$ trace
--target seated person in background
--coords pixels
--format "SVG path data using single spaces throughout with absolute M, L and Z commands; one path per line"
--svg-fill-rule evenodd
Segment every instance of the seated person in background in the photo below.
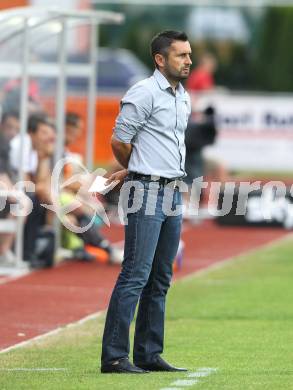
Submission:
M 0 128 L 0 132 L 6 141 L 9 142 L 19 133 L 20 126 L 19 119 L 19 114 L 15 111 L 12 111 L 8 112 L 4 112 L 1 118 Z
M 53 265 L 53 246 L 54 234 L 51 226 L 52 220 L 52 212 L 47 210 L 41 206 L 41 203 L 51 204 L 50 185 L 52 158 L 54 150 L 56 137 L 54 126 L 46 115 L 40 113 L 29 116 L 28 125 L 28 129 L 22 143 L 20 134 L 16 135 L 10 142 L 10 164 L 17 174 L 21 163 L 24 174 L 24 180 L 32 181 L 35 185 L 35 193 L 27 192 L 33 204 L 32 212 L 27 217 L 24 229 L 24 260 L 29 261 L 32 267 L 47 267 Z M 36 245 L 38 237 L 42 237 L 44 234 L 48 235 L 48 239 L 50 248 L 44 253 L 38 255 Z M 23 157 L 22 163 L 20 159 L 22 153 Z
M 99 231 L 102 221 L 96 216 L 93 225 L 86 231 L 80 234 L 76 234 L 64 228 L 63 237 L 63 244 L 65 248 L 73 250 L 73 257 L 84 259 L 84 260 L 91 259 L 88 252 L 89 250 L 92 254 L 96 253 L 95 248 L 101 249 L 105 252 L 109 263 L 121 263 L 123 259 L 123 252 L 119 249 L 112 246 L 109 241 L 104 238 Z M 67 164 L 64 168 L 64 179 L 68 180 L 72 175 L 77 173 L 79 165 L 83 160 L 81 155 L 70 152 L 69 148 L 77 142 L 82 133 L 83 125 L 83 119 L 77 114 L 69 111 L 66 115 L 65 142 L 65 155 L 73 158 L 78 163 L 74 164 Z M 70 220 L 74 225 L 82 227 L 88 225 L 92 218 L 92 211 L 88 206 L 87 208 L 86 201 L 82 206 L 77 208 L 70 213 Z M 80 182 L 75 182 L 65 187 L 65 191 L 61 195 L 61 202 L 63 206 L 67 205 L 74 201 L 75 195 L 80 189 Z M 83 195 L 88 196 L 88 194 Z
M 13 190 L 13 181 L 14 177 L 9 161 L 9 144 L 6 138 L 0 129 L 0 190 L 8 193 L 8 196 L 4 195 L 0 197 L 1 206 L 0 209 L 0 220 L 13 218 L 10 214 L 10 203 L 13 203 L 15 201 L 9 195 L 9 191 Z M 0 233 L 0 263 L 11 263 L 15 261 L 15 257 L 11 251 L 15 235 L 14 233 L 2 232 L 4 233 Z

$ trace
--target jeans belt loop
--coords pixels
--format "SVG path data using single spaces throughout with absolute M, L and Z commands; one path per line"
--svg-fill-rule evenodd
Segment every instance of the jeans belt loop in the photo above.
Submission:
M 178 179 L 175 179 L 174 181 L 174 185 L 173 189 L 176 190 L 174 189 L 179 189 L 179 186 Z

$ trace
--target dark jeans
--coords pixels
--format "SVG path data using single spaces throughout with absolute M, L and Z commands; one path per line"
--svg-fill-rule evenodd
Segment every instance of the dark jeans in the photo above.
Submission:
M 137 303 L 140 297 L 135 330 L 133 357 L 135 363 L 147 363 L 152 361 L 154 357 L 163 352 L 165 304 L 165 300 L 172 276 L 172 264 L 177 252 L 180 236 L 182 215 L 168 216 L 162 210 L 163 199 L 164 193 L 172 197 L 172 209 L 182 204 L 181 194 L 177 189 L 173 190 L 160 185 L 155 208 L 155 215 L 145 215 L 147 197 L 156 198 L 147 181 L 140 181 L 143 186 L 141 190 L 143 194 L 143 204 L 139 211 L 128 214 L 128 223 L 125 227 L 125 238 L 124 259 L 121 272 L 118 278 L 111 297 L 107 315 L 103 338 L 102 357 L 102 366 L 129 355 L 129 328 L 132 321 Z

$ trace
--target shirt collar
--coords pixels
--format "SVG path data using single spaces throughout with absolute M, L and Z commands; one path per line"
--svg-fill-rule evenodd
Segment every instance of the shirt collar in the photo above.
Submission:
M 153 74 L 153 75 L 162 90 L 165 90 L 172 87 L 169 82 L 163 74 L 157 69 L 156 68 Z M 179 83 L 177 87 L 177 90 L 179 94 L 181 94 L 185 93 L 185 91 L 181 83 Z

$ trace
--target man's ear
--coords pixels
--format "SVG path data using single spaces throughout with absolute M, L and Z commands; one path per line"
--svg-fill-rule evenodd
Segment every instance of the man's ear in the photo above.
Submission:
M 165 63 L 165 58 L 162 54 L 156 53 L 158 54 L 155 54 L 154 58 L 156 63 L 159 67 L 164 67 Z

